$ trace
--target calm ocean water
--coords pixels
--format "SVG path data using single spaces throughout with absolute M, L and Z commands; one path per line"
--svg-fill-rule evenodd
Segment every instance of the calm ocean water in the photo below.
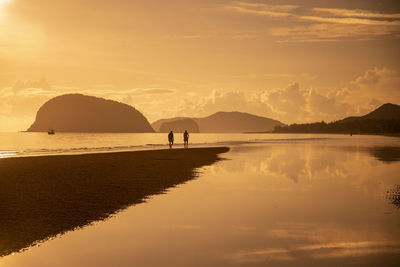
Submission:
M 132 206 L 110 218 L 67 232 L 21 252 L 0 258 L 0 266 L 21 267 L 56 266 L 62 267 L 113 266 L 275 266 L 400 266 L 400 206 L 392 197 L 399 196 L 400 150 L 399 138 L 376 136 L 313 135 L 246 135 L 221 135 L 193 134 L 191 140 L 195 145 L 214 144 L 230 144 L 231 150 L 223 155 L 224 160 L 198 170 L 200 177 L 169 189 L 164 194 L 151 196 L 144 203 Z M 66 153 L 76 148 L 80 151 L 113 150 L 147 148 L 152 144 L 165 148 L 166 135 L 161 134 L 61 134 L 51 137 L 44 134 L 2 134 L 1 145 L 20 151 L 30 151 L 31 155 L 44 148 L 49 152 Z
M 48 155 L 93 153 L 104 152 L 128 151 L 158 149 L 163 149 L 167 148 L 167 134 L 161 133 L 60 133 L 53 135 L 49 135 L 45 133 L 9 132 L 0 132 L 0 158 L 9 157 Z M 325 144 L 351 145 L 360 146 L 388 145 L 393 146 L 400 146 L 400 139 L 396 138 L 376 136 L 356 136 L 321 134 L 205 134 L 191 134 L 189 139 L 191 147 L 202 146 L 225 146 L 252 143 L 290 143 L 309 142 Z M 175 148 L 183 147 L 183 138 L 182 133 L 175 133 Z

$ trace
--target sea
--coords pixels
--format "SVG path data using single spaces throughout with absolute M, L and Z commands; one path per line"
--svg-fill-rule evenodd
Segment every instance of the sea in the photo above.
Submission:
M 0 266 L 17 267 L 57 266 L 61 267 L 116 266 L 280 266 L 400 266 L 400 138 L 370 135 L 290 134 L 191 134 L 189 147 L 214 146 L 230 146 L 230 151 L 220 155 L 223 160 L 196 170 L 198 176 L 194 179 L 170 188 L 161 194 L 149 196 L 144 203 L 131 206 L 110 217 L 39 242 L 24 250 L 0 258 Z M 46 133 L 0 133 L 0 157 L 17 157 L 129 151 L 156 149 L 168 149 L 166 134 L 57 133 L 51 136 Z M 176 143 L 172 149 L 183 148 L 183 136 L 178 132 L 175 136 Z
M 167 134 L 163 133 L 57 133 L 53 136 L 46 133 L 20 132 L 0 132 L 0 158 L 51 155 L 62 155 L 130 151 L 164 149 L 168 148 L 168 141 Z M 369 135 L 355 135 L 311 134 L 281 134 L 259 133 L 255 134 L 227 133 L 229 134 L 221 133 L 216 134 L 206 133 L 191 133 L 189 143 L 191 147 L 224 146 L 247 144 L 278 143 L 288 143 L 288 144 L 309 142 L 323 144 L 361 146 L 400 146 L 400 138 Z M 183 148 L 183 133 L 175 133 L 175 143 L 173 148 Z

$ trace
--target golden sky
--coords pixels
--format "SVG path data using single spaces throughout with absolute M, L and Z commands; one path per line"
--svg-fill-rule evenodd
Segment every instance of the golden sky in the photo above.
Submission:
M 400 6 L 397 1 L 355 0 L 301 0 L 255 0 L 241 1 L 219 0 L 141 0 L 0 0 L 0 131 L 24 130 L 33 122 L 37 109 L 50 98 L 65 93 L 80 93 L 114 99 L 134 106 L 152 122 L 157 119 L 176 116 L 206 116 L 221 110 L 247 112 L 280 120 L 286 123 L 340 119 L 349 115 L 365 114 L 382 103 L 389 102 L 400 104 Z

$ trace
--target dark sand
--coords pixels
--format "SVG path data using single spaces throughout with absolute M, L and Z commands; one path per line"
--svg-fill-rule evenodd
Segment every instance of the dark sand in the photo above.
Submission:
M 220 159 L 217 154 L 227 152 L 230 148 L 222 147 L 216 148 L 200 148 L 110 153 L 63 156 L 52 156 L 0 159 L 0 257 L 30 246 L 36 242 L 47 239 L 75 228 L 84 226 L 98 220 L 102 220 L 117 212 L 133 204 L 141 203 L 150 195 L 162 193 L 168 188 L 187 181 L 196 177 L 195 169 L 203 166 L 212 164 Z

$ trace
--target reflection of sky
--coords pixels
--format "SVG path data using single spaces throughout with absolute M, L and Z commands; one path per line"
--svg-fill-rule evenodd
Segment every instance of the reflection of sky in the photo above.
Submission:
M 0 151 L 0 158 L 3 158 L 12 156 L 17 155 L 17 152 L 15 151 Z
M 21 254 L 7 257 L 0 261 L 0 266 L 36 266 L 32 262 L 50 266 L 108 266 L 112 265 L 125 266 L 249 266 L 325 266 L 352 265 L 363 266 L 367 264 L 389 266 L 399 264 L 400 242 L 400 211 L 387 200 L 386 191 L 399 183 L 398 176 L 400 162 L 386 163 L 371 155 L 367 149 L 331 147 L 327 145 L 291 144 L 271 144 L 261 146 L 251 145 L 233 147 L 229 153 L 222 155 L 227 159 L 209 167 L 201 169 L 199 178 L 173 189 L 167 194 L 152 197 L 147 203 L 132 207 L 109 220 L 65 235 Z

